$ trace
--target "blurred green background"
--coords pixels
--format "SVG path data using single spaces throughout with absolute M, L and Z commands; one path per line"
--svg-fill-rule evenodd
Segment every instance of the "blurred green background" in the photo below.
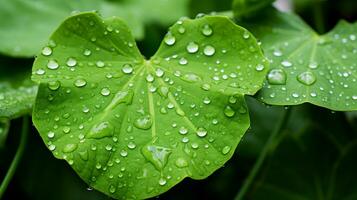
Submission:
M 296 200 L 333 199 L 357 199 L 357 128 L 357 113 L 332 112 L 328 110 L 309 105 L 301 105 L 293 108 L 293 114 L 290 119 L 287 128 L 280 134 L 279 139 L 270 150 L 267 158 L 247 194 L 245 199 L 260 200 L 279 200 L 283 197 Z M 234 199 L 260 153 L 270 133 L 274 130 L 276 122 L 283 112 L 284 107 L 266 107 L 251 97 L 247 97 L 251 115 L 251 127 L 241 142 L 233 158 L 224 166 L 207 179 L 199 181 L 187 179 L 157 198 L 162 199 Z M 109 198 L 89 188 L 64 161 L 56 160 L 47 149 L 34 127 L 32 127 L 23 158 L 17 171 L 6 192 L 4 199 L 9 200 L 17 199 L 32 200 L 100 200 Z M 281 3 L 290 3 L 292 9 L 299 14 L 304 20 L 321 33 L 327 32 L 336 24 L 339 19 L 345 19 L 353 23 L 357 18 L 357 0 L 296 0 L 294 1 L 281 1 Z M 0 81 L 11 81 L 15 86 L 29 75 L 34 58 L 15 58 L 4 54 L 0 56 Z M 143 22 L 144 36 L 138 41 L 138 45 L 143 55 L 150 57 L 157 49 L 171 22 L 162 23 L 157 20 Z M 11 120 L 11 128 L 4 148 L 0 149 L 0 178 L 3 178 L 16 151 L 20 135 L 21 119 Z M 185 13 L 190 17 L 194 17 L 199 13 L 205 13 L 227 11 L 231 10 L 231 0 L 189 0 L 185 5 Z M 323 28 L 315 26 L 316 5 L 320 6 L 324 24 Z M 138 9 L 143 16 L 153 11 Z M 22 15 L 20 11 L 13 9 L 14 15 Z M 7 0 L 0 0 L 0 7 L 5 4 Z M 8 20 L 3 12 L 1 21 Z M 130 0 L 122 0 L 118 3 L 124 3 Z M 163 19 L 171 16 L 158 16 Z M 0 25 L 0 31 L 6 31 Z M 31 26 L 26 30 L 31 33 Z

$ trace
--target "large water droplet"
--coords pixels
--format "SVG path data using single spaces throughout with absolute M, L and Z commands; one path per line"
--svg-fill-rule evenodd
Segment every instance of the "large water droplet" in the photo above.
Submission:
M 215 48 L 213 46 L 209 45 L 207 45 L 206 47 L 205 45 L 204 51 L 203 51 L 206 56 L 211 56 L 215 54 Z
M 134 125 L 136 127 L 140 129 L 146 130 L 151 128 L 152 124 L 152 120 L 150 116 L 151 115 L 147 115 L 143 116 L 135 120 Z
M 93 138 L 98 139 L 106 137 L 111 137 L 113 135 L 114 131 L 114 127 L 110 122 L 106 121 L 97 124 L 92 127 L 90 131 L 87 135 L 87 138 Z
M 187 46 L 186 48 L 189 53 L 196 53 L 197 52 L 199 48 L 198 44 L 194 42 L 190 42 Z
M 131 64 L 124 64 L 122 68 L 122 72 L 126 74 L 131 74 L 133 72 L 133 68 Z
M 164 186 L 167 182 L 165 178 L 161 177 L 159 180 L 159 185 Z
M 59 65 L 56 60 L 49 60 L 47 66 L 49 69 L 53 69 L 53 70 L 58 68 L 59 66 Z
M 167 33 L 164 39 L 165 44 L 169 45 L 170 46 L 175 44 L 176 39 L 169 31 L 168 35 Z
M 188 162 L 186 161 L 187 160 L 181 157 L 180 157 L 176 159 L 175 164 L 178 168 L 183 168 L 188 166 Z
M 49 47 L 44 47 L 42 50 L 42 55 L 47 56 L 51 55 L 52 53 L 52 49 Z
M 198 130 L 196 132 L 197 136 L 201 137 L 205 137 L 207 134 L 207 130 L 203 128 L 198 128 Z
M 78 145 L 77 147 L 77 144 L 71 144 L 73 143 L 69 144 L 65 145 L 65 146 L 62 151 L 65 153 L 70 153 L 77 149 Z
M 111 91 L 110 92 L 109 88 L 105 87 L 103 88 L 102 89 L 100 93 L 104 96 L 106 96 L 110 95 Z
M 233 117 L 235 115 L 235 111 L 229 106 L 226 106 L 224 110 L 224 114 L 228 117 Z
M 211 26 L 207 24 L 205 25 L 204 25 L 201 31 L 204 36 L 208 36 L 212 35 L 213 31 L 211 27 L 209 27 Z
M 59 89 L 61 85 L 61 82 L 57 80 L 58 81 L 52 81 L 48 82 L 48 87 L 49 89 L 54 91 Z
M 171 154 L 172 150 L 168 148 L 150 144 L 145 146 L 144 146 L 141 151 L 146 160 L 148 160 L 157 170 L 162 171 L 162 169 L 166 166 L 168 159 L 169 155 Z
M 308 85 L 308 86 L 314 84 L 316 82 L 316 78 L 314 74 L 312 72 L 306 71 L 307 72 L 303 72 L 297 76 L 297 80 L 303 84 Z
M 67 63 L 66 61 L 67 66 L 72 67 L 76 66 L 77 62 L 76 59 L 72 58 L 68 58 Z
M 269 84 L 276 85 L 282 85 L 286 84 L 286 81 L 287 77 L 285 71 L 282 69 L 274 69 L 270 70 L 270 71 L 267 76 L 267 81 L 268 79 Z
M 87 84 L 86 80 L 82 79 L 77 79 L 76 81 L 75 79 L 74 85 L 77 87 L 83 87 Z

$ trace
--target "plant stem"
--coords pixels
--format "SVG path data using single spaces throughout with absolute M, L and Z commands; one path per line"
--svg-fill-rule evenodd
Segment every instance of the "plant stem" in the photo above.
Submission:
M 23 118 L 22 127 L 19 145 L 15 155 L 7 172 L 3 181 L 0 186 L 0 198 L 1 200 L 3 196 L 14 174 L 19 163 L 24 152 L 25 146 L 26 144 L 29 127 L 29 118 L 28 116 L 24 116 Z
M 313 13 L 314 17 L 314 21 L 316 29 L 320 34 L 323 34 L 325 31 L 324 17 L 323 13 L 322 4 L 321 0 L 315 0 L 314 3 L 314 9 Z
M 236 194 L 235 200 L 242 200 L 245 195 L 252 184 L 264 161 L 271 149 L 272 145 L 273 145 L 275 140 L 279 134 L 285 127 L 289 119 L 290 113 L 291 113 L 291 109 L 289 108 L 285 110 L 284 111 L 276 127 L 268 139 L 261 153 L 255 163 L 251 171 L 245 181 L 241 189 L 237 195 Z

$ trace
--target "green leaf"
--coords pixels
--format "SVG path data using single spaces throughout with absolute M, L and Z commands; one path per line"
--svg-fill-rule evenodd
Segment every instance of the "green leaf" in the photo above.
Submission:
M 312 119 L 312 125 L 306 131 L 296 131 L 293 129 L 286 131 L 278 141 L 277 147 L 272 152 L 271 156 L 263 166 L 257 178 L 244 199 L 251 200 L 271 200 L 280 199 L 289 200 L 312 199 L 356 199 L 357 194 L 355 189 L 357 186 L 356 180 L 357 176 L 356 170 L 357 164 L 356 160 L 357 146 L 357 141 L 356 134 L 352 132 L 342 113 L 331 114 L 329 111 L 318 109 L 311 110 L 316 113 Z M 313 116 L 311 114 L 306 116 Z
M 28 113 L 31 113 L 33 104 L 34 104 L 37 91 L 38 87 L 36 87 L 38 86 L 33 84 L 20 86 L 16 88 L 11 86 L 10 83 L 6 82 L 0 82 L 0 118 L 6 118 L 11 119 L 16 118 Z
M 0 52 L 4 54 L 19 57 L 31 57 L 38 53 L 43 46 L 53 30 L 67 17 L 72 13 L 80 11 L 87 11 L 98 10 L 104 17 L 115 16 L 119 16 L 126 20 L 133 31 L 136 38 L 141 40 L 144 36 L 144 24 L 155 23 L 168 24 L 174 22 L 180 17 L 186 15 L 187 0 L 177 0 L 173 1 L 161 0 L 137 0 L 123 1 L 93 0 L 89 1 L 85 0 L 50 0 L 0 0 Z M 28 27 L 31 27 L 31 31 L 28 31 Z
M 334 110 L 348 111 L 349 110 L 357 110 L 357 39 L 357 23 L 352 24 L 342 21 L 331 31 L 324 35 L 318 35 L 304 22 L 300 18 L 293 14 L 279 12 L 275 10 L 268 9 L 264 14 L 257 19 L 243 23 L 261 40 L 263 48 L 267 57 L 271 59 L 271 70 L 268 74 L 265 86 L 258 94 L 258 98 L 267 104 L 278 105 L 295 105 L 307 102 Z
M 256 15 L 263 9 L 266 7 L 267 7 L 272 4 L 275 0 L 234 0 L 233 3 L 234 16 L 238 19 L 244 18 L 248 18 Z
M 0 148 L 1 150 L 4 146 L 7 136 L 9 130 L 10 124 L 9 120 L 5 119 L 0 119 Z
M 93 13 L 85 13 L 67 19 L 52 36 L 50 40 L 57 44 L 49 53 L 39 55 L 33 66 L 33 80 L 40 82 L 39 93 L 35 104 L 33 120 L 41 136 L 49 148 L 57 158 L 66 160 L 89 185 L 115 198 L 148 198 L 164 192 L 185 178 L 202 179 L 208 176 L 223 165 L 233 154 L 238 142 L 249 126 L 249 117 L 243 94 L 253 94 L 260 89 L 267 71 L 268 63 L 262 53 L 254 37 L 244 29 L 235 25 L 228 18 L 220 16 L 207 16 L 196 20 L 184 19 L 172 26 L 156 54 L 149 60 L 143 59 L 128 28 L 123 21 L 117 18 L 111 18 L 103 20 Z

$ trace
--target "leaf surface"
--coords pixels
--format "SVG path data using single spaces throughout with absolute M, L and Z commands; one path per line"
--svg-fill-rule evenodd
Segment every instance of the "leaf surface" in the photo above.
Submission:
M 257 14 L 263 9 L 266 7 L 267 7 L 272 4 L 275 0 L 234 0 L 233 3 L 234 16 L 239 19 L 244 18 L 249 18 L 256 15 Z
M 268 104 L 275 105 L 295 105 L 307 102 L 334 110 L 348 111 L 349 110 L 357 110 L 357 23 L 352 24 L 342 21 L 331 31 L 324 35 L 319 35 L 315 32 L 304 22 L 300 18 L 293 14 L 279 12 L 272 9 L 268 9 L 258 18 L 238 23 L 247 27 L 251 31 L 261 40 L 263 49 L 266 55 L 271 61 L 271 69 L 267 76 L 265 85 L 258 95 L 259 99 Z
M 50 38 L 56 43 L 56 47 L 47 47 L 51 53 L 44 51 L 34 62 L 32 79 L 40 83 L 39 93 L 36 101 L 33 120 L 47 146 L 57 158 L 65 159 L 90 186 L 118 199 L 148 198 L 164 192 L 185 178 L 203 179 L 222 166 L 232 155 L 240 139 L 249 126 L 249 116 L 243 95 L 248 94 L 252 95 L 261 88 L 268 68 L 268 64 L 253 36 L 243 28 L 237 26 L 226 17 L 208 16 L 196 20 L 184 19 L 171 27 L 156 54 L 149 60 L 143 59 L 127 26 L 118 18 L 101 19 L 93 13 L 83 13 L 66 20 Z
M 10 125 L 10 124 L 9 120 L 5 119 L 0 119 L 0 148 L 1 150 L 4 146 L 8 133 Z
M 186 8 L 187 0 L 177 0 L 173 1 L 161 0 L 139 0 L 121 1 L 99 0 L 44 0 L 0 0 L 0 52 L 4 54 L 19 57 L 31 57 L 37 54 L 45 43 L 47 39 L 55 28 L 67 17 L 72 13 L 80 11 L 89 11 L 96 10 L 105 17 L 115 16 L 119 16 L 126 20 L 133 31 L 136 38 L 141 39 L 144 37 L 144 25 L 157 22 L 163 24 L 168 24 L 174 22 L 180 17 L 186 15 Z

